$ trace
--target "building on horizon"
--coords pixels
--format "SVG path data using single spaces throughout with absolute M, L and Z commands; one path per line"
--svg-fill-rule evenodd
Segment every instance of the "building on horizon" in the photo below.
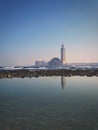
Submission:
M 48 63 L 48 66 L 51 67 L 58 67 L 62 65 L 61 62 L 61 60 L 57 57 L 52 58 Z
M 61 49 L 61 62 L 63 66 L 65 63 L 65 51 L 64 44 L 62 44 Z
M 45 67 L 47 64 L 47 62 L 45 61 L 35 61 L 35 66 L 38 67 Z
M 61 47 L 61 59 L 60 59 L 57 57 L 53 57 L 48 63 L 45 61 L 35 61 L 35 66 L 38 67 L 51 67 L 49 68 L 54 67 L 52 68 L 57 67 L 64 66 L 65 64 L 65 51 L 64 44 L 62 44 Z

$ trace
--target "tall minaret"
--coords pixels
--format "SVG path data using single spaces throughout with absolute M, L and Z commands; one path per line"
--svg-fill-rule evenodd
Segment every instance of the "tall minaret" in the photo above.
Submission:
M 61 49 L 61 62 L 63 66 L 65 63 L 65 51 L 64 44 L 62 44 Z

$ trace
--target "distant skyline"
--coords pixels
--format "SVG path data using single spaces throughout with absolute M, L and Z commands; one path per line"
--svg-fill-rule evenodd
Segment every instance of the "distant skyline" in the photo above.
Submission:
M 60 58 L 60 52 L 61 44 L 63 43 L 65 47 L 66 51 L 66 62 L 69 63 L 79 63 L 86 62 L 84 63 L 97 62 L 98 64 L 98 0 L 0 0 L 0 65 L 12 66 L 17 65 L 32 65 L 34 64 L 36 60 L 43 60 L 48 61 L 54 57 L 56 57 Z

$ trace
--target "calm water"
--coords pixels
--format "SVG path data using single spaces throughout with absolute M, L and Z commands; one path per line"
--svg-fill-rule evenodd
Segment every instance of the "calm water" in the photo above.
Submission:
M 98 130 L 98 77 L 45 77 L 41 77 L 39 78 L 34 78 L 28 79 L 30 78 L 19 79 L 15 78 L 11 79 L 1 79 L 0 82 L 0 130 Z

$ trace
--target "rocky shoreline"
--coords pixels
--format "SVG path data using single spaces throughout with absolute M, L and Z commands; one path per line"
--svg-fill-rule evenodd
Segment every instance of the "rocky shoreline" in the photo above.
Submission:
M 73 76 L 85 76 L 90 77 L 94 76 L 98 77 L 98 70 L 73 70 L 59 69 L 47 69 L 43 70 L 39 69 L 41 70 L 0 70 L 0 79 L 5 78 L 23 78 L 27 77 L 31 78 L 33 77 L 48 76 L 64 76 L 68 77 Z

